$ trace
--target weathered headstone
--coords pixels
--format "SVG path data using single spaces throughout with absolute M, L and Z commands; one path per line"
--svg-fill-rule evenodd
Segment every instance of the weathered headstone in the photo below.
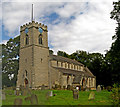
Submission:
M 16 95 L 16 90 L 14 90 L 14 95 Z
M 6 100 L 6 97 L 5 92 L 2 92 L 2 100 Z
M 24 96 L 31 95 L 31 92 L 29 88 L 23 88 L 21 92 L 22 95 Z
M 24 98 L 25 101 L 31 101 L 31 96 Z
M 58 89 L 58 84 L 55 84 L 55 89 Z
M 100 92 L 101 90 L 101 86 L 99 84 L 97 87 L 97 92 Z
M 20 98 L 16 98 L 14 101 L 14 107 L 22 107 L 22 99 Z
M 51 90 L 49 95 L 50 97 L 53 96 L 53 92 Z
M 51 97 L 52 95 L 53 97 L 53 92 L 52 91 L 48 91 L 46 94 L 46 95 Z
M 103 90 L 105 90 L 105 87 L 103 87 Z
M 89 91 L 89 88 L 86 88 L 85 91 Z
M 52 88 L 55 89 L 55 84 L 53 84 Z
M 63 86 L 63 89 L 66 89 L 66 86 Z
M 57 89 L 61 89 L 61 84 L 60 86 L 59 84 Z
M 37 95 L 33 94 L 31 96 L 31 104 L 34 105 L 38 105 L 38 100 Z
M 28 89 L 23 89 L 22 94 L 23 96 L 27 96 L 28 91 L 26 90 Z
M 45 90 L 45 88 L 44 83 L 41 87 L 41 90 Z
M 83 91 L 84 90 L 82 85 L 81 87 L 81 91 Z
M 73 92 L 73 98 L 75 99 L 79 99 L 79 90 L 74 89 Z
M 67 85 L 67 90 L 70 90 L 70 85 Z
M 53 92 L 52 91 L 48 91 L 46 94 L 46 99 L 48 99 L 48 98 L 53 96 Z
M 16 90 L 16 95 L 19 96 L 20 95 L 20 91 L 18 90 Z
M 93 92 L 92 91 L 89 95 L 88 101 L 89 100 L 94 100 L 95 98 L 95 93 Z

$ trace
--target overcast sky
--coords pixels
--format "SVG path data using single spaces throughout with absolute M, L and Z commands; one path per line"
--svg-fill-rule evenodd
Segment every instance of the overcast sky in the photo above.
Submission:
M 69 55 L 77 50 L 83 50 L 89 52 L 99 52 L 104 54 L 105 50 L 109 50 L 110 47 L 112 42 L 112 37 L 115 33 L 116 22 L 112 19 L 110 19 L 110 12 L 112 11 L 113 7 L 112 2 L 118 0 L 64 0 L 64 2 L 58 2 L 62 0 L 59 0 L 56 2 L 52 0 L 48 2 L 44 0 L 44 2 L 40 0 L 34 0 L 34 2 L 31 0 L 3 0 L 2 3 L 0 11 L 2 11 L 2 19 L 0 16 L 0 22 L 2 22 L 2 43 L 6 43 L 6 41 L 19 35 L 20 33 L 20 26 L 31 21 L 31 5 L 33 2 L 34 6 L 34 18 L 35 20 L 48 26 L 48 34 L 49 46 L 55 53 L 59 50 L 67 52 Z M 72 2 L 67 2 L 70 1 Z

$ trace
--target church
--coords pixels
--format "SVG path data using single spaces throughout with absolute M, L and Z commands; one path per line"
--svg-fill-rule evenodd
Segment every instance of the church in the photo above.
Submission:
M 95 90 L 96 88 L 96 78 L 85 65 L 74 60 L 60 56 L 54 55 L 49 54 L 48 39 L 48 30 L 46 25 L 36 22 L 33 19 L 32 21 L 20 27 L 20 49 L 19 56 L 20 54 L 19 61 L 19 69 L 17 77 L 17 87 L 23 86 L 27 86 L 31 88 L 32 89 L 39 89 L 44 85 L 46 89 L 51 89 L 55 87 L 56 85 L 60 86 L 61 89 L 64 89 L 68 87 L 69 86 L 74 86 L 72 87 L 80 86 L 84 88 L 88 88 L 92 90 Z

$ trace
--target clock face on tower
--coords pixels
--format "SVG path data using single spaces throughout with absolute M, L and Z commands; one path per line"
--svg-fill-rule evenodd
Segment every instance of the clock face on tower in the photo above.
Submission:
M 25 31 L 26 35 L 28 32 L 28 28 L 26 28 Z
M 40 28 L 38 29 L 41 34 L 43 31 L 43 30 L 44 29 Z

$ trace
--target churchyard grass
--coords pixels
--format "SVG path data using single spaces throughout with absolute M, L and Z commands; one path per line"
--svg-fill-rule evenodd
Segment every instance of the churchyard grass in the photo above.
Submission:
M 48 98 L 46 98 L 46 92 L 47 94 L 48 90 L 33 90 L 32 93 L 37 95 L 38 99 L 38 104 L 41 105 L 112 105 L 112 103 L 110 101 L 110 96 L 111 92 L 105 91 L 98 92 L 94 91 L 95 93 L 95 99 L 93 100 L 88 100 L 88 99 L 90 92 L 91 91 L 80 91 L 79 94 L 79 98 L 78 100 L 74 99 L 73 100 L 73 95 L 72 91 L 68 90 L 52 90 L 53 92 L 53 96 L 54 94 L 56 95 Z M 14 93 L 14 91 L 9 90 L 5 90 L 6 95 L 7 94 L 6 96 L 6 100 L 3 100 L 2 103 L 4 105 L 13 105 L 14 103 L 14 99 L 17 98 L 22 98 L 23 100 L 23 104 L 21 105 L 30 105 L 30 102 L 28 101 L 26 101 L 23 99 L 27 97 L 25 96 L 21 96 L 23 95 L 18 96 L 14 95 Z M 13 93 L 13 95 L 9 95 L 8 93 L 11 92 Z

